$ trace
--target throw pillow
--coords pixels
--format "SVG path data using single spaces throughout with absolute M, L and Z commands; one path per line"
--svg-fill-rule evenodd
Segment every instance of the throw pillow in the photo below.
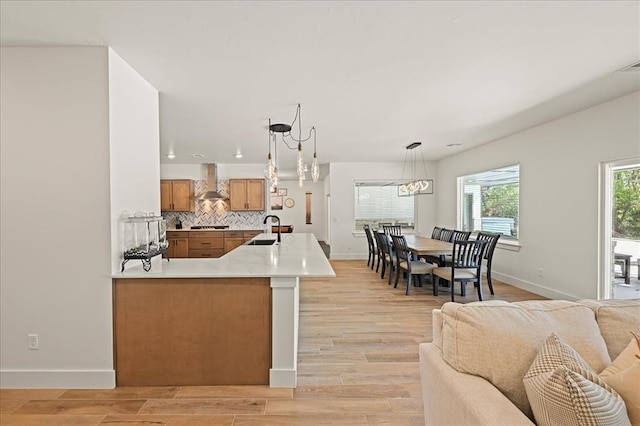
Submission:
M 640 426 L 640 336 L 634 333 L 634 337 L 623 351 L 610 366 L 605 369 L 599 376 L 622 397 L 625 402 L 627 413 L 633 426 Z
M 630 367 L 636 360 L 636 356 L 640 356 L 640 335 L 633 333 L 632 339 L 626 347 L 611 364 L 598 375 L 602 378 L 605 378 L 618 373 Z
M 610 387 L 604 383 L 575 350 L 560 340 L 554 332 L 547 338 L 523 380 L 526 393 L 538 426 L 553 425 L 573 426 L 594 425 L 608 425 L 615 426 L 630 425 L 623 399 Z

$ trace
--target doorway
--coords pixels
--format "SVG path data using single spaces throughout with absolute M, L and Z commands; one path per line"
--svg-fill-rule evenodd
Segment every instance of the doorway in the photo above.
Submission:
M 628 299 L 640 297 L 640 272 L 639 268 L 640 248 L 640 157 L 603 163 L 601 167 L 601 212 L 599 257 L 600 261 L 599 284 L 599 298 L 604 299 Z

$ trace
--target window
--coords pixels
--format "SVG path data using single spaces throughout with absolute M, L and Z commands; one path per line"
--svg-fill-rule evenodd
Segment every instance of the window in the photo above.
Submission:
M 464 231 L 484 231 L 504 234 L 504 238 L 517 240 L 519 233 L 519 164 L 487 171 L 470 175 L 458 177 L 459 199 L 459 205 L 458 222 Z
M 398 183 L 387 181 L 356 181 L 354 189 L 355 223 L 356 230 L 363 230 L 363 225 L 367 224 L 372 228 L 377 229 L 381 229 L 383 224 L 387 224 L 400 225 L 405 228 L 414 229 L 414 221 L 415 197 L 398 197 Z

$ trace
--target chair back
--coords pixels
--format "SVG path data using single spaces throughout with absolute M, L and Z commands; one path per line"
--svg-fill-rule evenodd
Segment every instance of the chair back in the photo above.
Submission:
M 433 231 L 432 232 L 431 238 L 434 239 L 438 240 L 443 229 L 444 228 L 438 227 L 434 227 Z
M 411 254 L 408 248 L 405 237 L 401 235 L 400 236 L 391 234 L 390 236 L 392 241 L 393 248 L 396 254 L 398 261 L 407 261 L 411 260 Z
M 390 235 L 402 235 L 401 226 L 395 225 L 384 225 L 383 228 L 385 234 Z
M 439 239 L 442 241 L 450 242 L 452 241 L 451 239 L 453 235 L 453 230 L 442 228 Z
M 480 276 L 480 271 L 487 241 L 483 240 L 457 240 L 453 242 L 452 263 L 452 275 L 455 275 L 455 269 L 477 269 L 477 276 Z
M 365 232 L 369 247 L 370 252 L 375 251 L 375 247 L 376 247 L 373 236 L 370 227 L 366 223 L 363 227 L 363 228 Z
M 485 252 L 484 259 L 491 260 L 499 239 L 502 234 L 497 233 L 479 232 L 476 239 L 479 240 L 483 240 L 487 242 Z
M 471 232 L 472 231 L 464 231 L 454 230 L 453 229 L 452 234 L 450 241 L 453 242 L 457 240 L 468 240 L 470 236 Z
M 389 237 L 385 234 L 381 232 L 377 231 L 373 231 L 378 243 L 378 246 L 380 250 L 383 255 L 386 254 L 390 255 L 391 251 Z

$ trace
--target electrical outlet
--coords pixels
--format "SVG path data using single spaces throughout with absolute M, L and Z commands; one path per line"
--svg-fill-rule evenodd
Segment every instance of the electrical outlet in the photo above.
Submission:
M 38 350 L 39 348 L 39 338 L 38 334 L 29 334 L 28 337 L 28 349 L 31 350 Z
M 544 269 L 542 268 L 538 268 L 538 277 L 544 277 Z

